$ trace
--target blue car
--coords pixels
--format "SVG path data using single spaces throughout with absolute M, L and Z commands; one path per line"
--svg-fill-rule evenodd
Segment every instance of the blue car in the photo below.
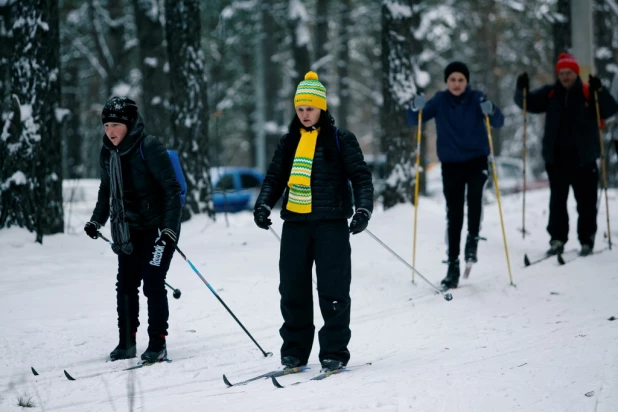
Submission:
M 246 210 L 252 210 L 262 185 L 264 179 L 264 175 L 256 169 L 240 167 L 220 167 L 211 169 L 211 176 L 213 191 L 213 199 L 215 212 L 219 213 L 223 212 L 234 213 Z

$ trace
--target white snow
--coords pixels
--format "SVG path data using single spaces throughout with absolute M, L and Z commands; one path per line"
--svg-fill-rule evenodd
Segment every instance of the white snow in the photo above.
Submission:
M 278 240 L 270 233 L 255 227 L 250 212 L 229 216 L 229 228 L 222 214 L 216 222 L 200 216 L 183 225 L 179 246 L 264 349 L 275 354 L 266 359 L 182 258 L 176 254 L 166 281 L 183 292 L 179 301 L 170 297 L 169 356 L 174 362 L 129 372 L 120 371 L 138 361 L 105 362 L 117 342 L 115 289 L 116 257 L 104 241 L 88 239 L 81 229 L 90 216 L 96 197 L 97 181 L 71 181 L 66 191 L 81 192 L 79 203 L 65 204 L 67 235 L 46 236 L 42 245 L 34 243 L 34 235 L 16 227 L 0 231 L 0 261 L 1 265 L 0 302 L 0 411 L 22 411 L 17 398 L 32 398 L 37 410 L 54 411 L 359 411 L 437 411 L 616 412 L 618 408 L 618 321 L 607 320 L 618 315 L 618 277 L 616 249 L 559 266 L 554 259 L 523 269 L 523 254 L 538 255 L 546 249 L 547 189 L 527 193 L 527 229 L 532 233 L 523 240 L 517 229 L 521 224 L 521 195 L 502 197 L 513 279 L 517 287 L 510 286 L 496 203 L 486 205 L 482 235 L 489 239 L 479 245 L 479 262 L 448 303 L 417 275 L 413 286 L 410 271 L 367 234 L 353 235 L 352 332 L 350 366 L 373 363 L 352 372 L 284 389 L 276 389 L 268 380 L 226 389 L 221 377 L 224 373 L 235 382 L 278 367 L 279 349 Z M 440 197 L 419 199 L 416 268 L 435 285 L 444 276 L 444 201 Z M 388 211 L 376 210 L 368 228 L 410 263 L 412 259 L 413 208 L 405 204 Z M 142 294 L 137 354 L 146 349 L 147 309 Z M 280 378 L 283 385 L 305 379 L 318 371 L 317 341 L 310 359 L 311 372 Z M 604 248 L 605 211 L 603 200 L 598 220 L 597 250 Z M 574 201 L 570 198 L 571 227 L 569 249 L 577 247 Z M 610 209 L 618 219 L 618 192 L 610 191 Z M 280 235 L 282 223 L 276 212 L 273 227 Z M 78 379 L 72 383 L 64 378 L 63 368 Z M 316 327 L 323 325 L 316 301 Z M 34 366 L 41 376 L 34 377 L 29 368 Z
M 9 187 L 13 183 L 16 185 L 25 185 L 29 182 L 25 174 L 21 171 L 16 171 L 12 176 L 8 178 L 2 186 L 3 190 Z

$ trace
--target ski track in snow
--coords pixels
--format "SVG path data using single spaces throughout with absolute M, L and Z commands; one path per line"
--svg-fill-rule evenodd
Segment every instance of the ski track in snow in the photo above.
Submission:
M 278 368 L 281 341 L 278 284 L 278 243 L 272 234 L 254 227 L 252 213 L 231 214 L 229 228 L 221 214 L 215 223 L 200 215 L 183 225 L 179 246 L 259 343 L 273 357 L 265 358 L 181 257 L 175 256 L 166 281 L 183 292 L 179 301 L 168 294 L 170 308 L 169 357 L 174 362 L 123 372 L 138 360 L 105 362 L 117 342 L 115 289 L 116 257 L 104 241 L 88 239 L 82 230 L 94 206 L 92 184 L 82 182 L 88 201 L 72 204 L 69 234 L 45 237 L 43 246 L 34 243 L 34 235 L 16 228 L 0 231 L 0 265 L 2 272 L 0 311 L 3 321 L 0 328 L 0 411 L 23 411 L 17 404 L 18 397 L 31 398 L 40 411 L 289 411 L 469 411 L 618 412 L 618 321 L 609 322 L 610 316 L 618 317 L 618 274 L 616 249 L 559 266 L 554 258 L 524 269 L 522 255 L 537 256 L 549 246 L 546 231 L 548 190 L 527 193 L 527 239 L 521 238 L 521 195 L 503 196 L 503 207 L 514 286 L 510 286 L 496 202 L 485 206 L 482 234 L 489 241 L 479 243 L 479 262 L 448 303 L 417 275 L 412 285 L 412 272 L 366 234 L 351 236 L 353 267 L 351 365 L 373 364 L 323 380 L 277 390 L 268 379 L 226 389 L 222 374 L 235 383 Z M 445 208 L 442 198 L 421 198 L 418 220 L 416 268 L 436 286 L 445 274 Z M 412 255 L 413 208 L 408 204 L 387 211 L 377 210 L 371 220 L 369 229 L 411 264 Z M 304 380 L 319 372 L 317 330 L 323 325 L 314 292 L 316 337 L 308 372 L 277 378 L 283 386 Z M 147 302 L 141 294 L 138 357 L 147 345 Z M 571 195 L 569 206 L 571 229 L 568 248 L 577 247 L 575 203 Z M 598 219 L 597 249 L 604 248 L 605 209 L 602 203 Z M 610 209 L 618 220 L 618 192 L 611 190 Z M 273 227 L 280 235 L 282 223 L 276 212 Z M 64 368 L 78 380 L 69 382 L 63 375 Z M 29 370 L 32 365 L 41 374 L 35 377 Z

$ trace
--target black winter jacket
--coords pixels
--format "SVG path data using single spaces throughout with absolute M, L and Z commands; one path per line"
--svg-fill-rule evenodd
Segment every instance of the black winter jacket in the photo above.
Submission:
M 283 194 L 283 206 L 281 212 L 282 219 L 288 221 L 311 221 L 349 218 L 353 215 L 352 202 L 352 194 L 348 179 L 353 189 L 355 207 L 373 211 L 373 190 L 372 175 L 365 161 L 356 137 L 347 130 L 338 129 L 338 142 L 335 136 L 334 120 L 327 112 L 323 112 L 319 121 L 315 126 L 321 128 L 317 139 L 311 174 L 312 212 L 307 214 L 292 213 L 286 209 L 288 197 L 288 183 L 293 161 L 300 138 L 300 129 L 302 125 L 296 116 L 290 127 L 289 132 L 281 138 L 268 170 L 255 206 L 265 204 L 272 208 Z
M 101 178 L 97 203 L 91 219 L 103 225 L 107 222 L 110 210 L 110 179 L 109 166 L 111 150 L 118 150 L 121 158 L 123 186 L 123 196 L 126 220 L 132 229 L 169 228 L 179 234 L 181 215 L 180 185 L 178 182 L 165 146 L 155 137 L 145 135 L 143 119 L 139 118 L 118 147 L 114 146 L 104 134 L 103 139 L 103 145 L 100 156 Z
M 557 150 L 561 144 L 573 142 L 579 159 L 579 166 L 594 163 L 600 155 L 599 138 L 594 97 L 591 91 L 589 101 L 584 96 L 582 80 L 578 78 L 575 84 L 568 90 L 558 81 L 553 85 L 548 84 L 540 88 L 529 92 L 527 98 L 527 110 L 532 113 L 546 113 L 542 150 L 545 163 L 554 164 L 558 159 L 556 158 Z M 612 116 L 617 110 L 616 103 L 606 89 L 601 89 L 598 94 L 600 113 L 600 118 L 605 119 Z M 523 91 L 517 88 L 514 99 L 516 104 L 523 109 Z

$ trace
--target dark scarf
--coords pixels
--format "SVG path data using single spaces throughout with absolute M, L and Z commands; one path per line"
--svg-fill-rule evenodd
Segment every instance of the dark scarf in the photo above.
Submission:
M 122 171 L 120 155 L 117 150 L 110 150 L 110 183 L 111 205 L 110 217 L 111 225 L 111 231 L 113 242 L 112 249 L 117 254 L 123 253 L 129 255 L 133 252 L 133 246 L 130 240 L 129 226 L 125 219 L 125 214 L 123 196 L 123 188 Z

